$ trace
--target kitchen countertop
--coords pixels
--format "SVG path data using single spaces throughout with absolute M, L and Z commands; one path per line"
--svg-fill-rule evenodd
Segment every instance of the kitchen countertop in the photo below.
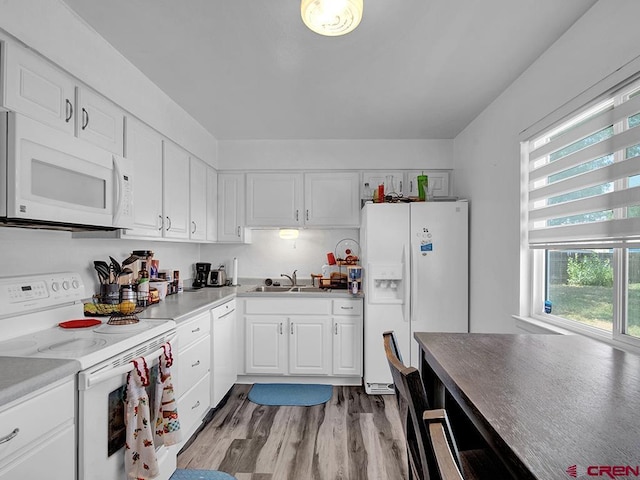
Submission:
M 38 358 L 0 357 L 0 370 L 2 374 L 0 378 L 0 407 L 26 395 L 66 377 L 74 376 L 80 369 L 80 363 L 74 360 L 46 359 Z

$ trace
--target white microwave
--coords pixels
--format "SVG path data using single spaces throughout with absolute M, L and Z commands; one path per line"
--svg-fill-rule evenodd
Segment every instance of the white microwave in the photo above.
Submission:
M 82 140 L 16 113 L 11 112 L 0 114 L 0 215 L 7 224 L 52 224 L 71 227 L 126 228 L 133 225 L 133 213 L 132 170 L 128 160 Z

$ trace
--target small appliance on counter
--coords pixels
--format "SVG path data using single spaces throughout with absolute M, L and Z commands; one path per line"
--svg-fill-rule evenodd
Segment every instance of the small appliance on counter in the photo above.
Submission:
M 227 277 L 224 265 L 220 265 L 217 269 L 211 270 L 209 277 L 209 282 L 208 287 L 222 287 L 227 285 Z
M 194 280 L 192 286 L 194 288 L 202 288 L 207 286 L 208 277 L 211 270 L 211 263 L 199 262 L 195 264 L 195 275 Z

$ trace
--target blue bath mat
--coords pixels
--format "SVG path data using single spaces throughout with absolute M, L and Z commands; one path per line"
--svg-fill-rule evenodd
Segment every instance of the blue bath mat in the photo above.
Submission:
M 248 395 L 249 400 L 257 404 L 273 406 L 309 406 L 321 404 L 326 402 L 332 397 L 332 386 L 323 384 L 290 384 L 276 383 L 274 384 L 254 384 Z
M 224 472 L 209 470 L 183 469 L 177 469 L 170 478 L 170 480 L 237 480 L 236 477 Z

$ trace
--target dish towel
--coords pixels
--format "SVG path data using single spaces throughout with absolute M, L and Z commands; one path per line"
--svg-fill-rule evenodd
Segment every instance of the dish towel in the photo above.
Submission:
M 156 385 L 156 395 L 155 416 L 156 420 L 155 433 L 155 441 L 157 446 L 164 444 L 168 446 L 176 444 L 181 441 L 181 436 L 180 425 L 172 380 L 170 367 L 172 366 L 173 360 L 171 344 L 168 342 L 162 346 L 163 352 L 160 356 L 159 361 L 159 373 Z
M 128 478 L 137 479 L 151 479 L 158 475 L 159 469 L 153 439 L 153 427 L 150 420 L 149 400 L 145 388 L 149 383 L 149 370 L 143 357 L 132 360 L 134 368 L 128 375 L 127 380 L 125 420 L 126 428 L 125 461 L 125 471 Z

